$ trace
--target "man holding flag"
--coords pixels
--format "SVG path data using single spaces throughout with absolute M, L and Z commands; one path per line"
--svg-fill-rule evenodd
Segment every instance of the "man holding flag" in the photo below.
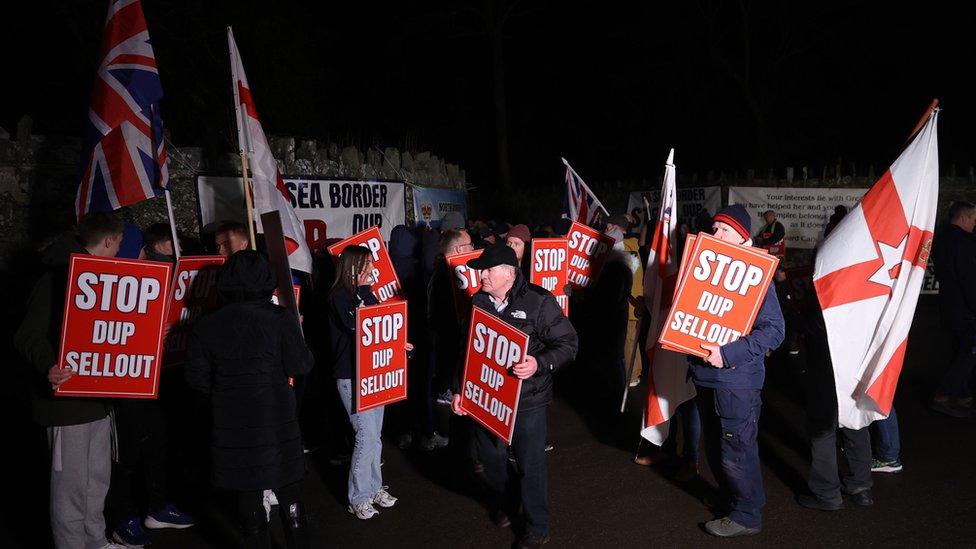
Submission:
M 808 327 L 807 341 L 810 352 L 808 375 L 808 427 L 811 432 L 811 466 L 808 485 L 812 494 L 801 494 L 797 501 L 805 507 L 831 512 L 843 508 L 842 492 L 848 494 L 856 505 L 871 505 L 871 442 L 866 426 L 891 414 L 895 389 L 904 358 L 910 329 L 932 244 L 938 189 L 937 105 L 935 101 L 912 134 L 913 140 L 858 204 L 830 234 L 817 253 L 813 280 L 822 315 L 816 310 Z M 840 479 L 837 468 L 836 432 L 838 428 L 844 441 L 845 476 Z

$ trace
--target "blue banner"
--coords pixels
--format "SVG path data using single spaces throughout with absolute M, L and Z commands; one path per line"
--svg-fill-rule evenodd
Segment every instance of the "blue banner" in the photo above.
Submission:
M 412 186 L 416 224 L 421 225 L 428 225 L 433 228 L 439 227 L 442 219 L 448 212 L 457 211 L 467 222 L 467 194 L 465 190 L 428 188 Z

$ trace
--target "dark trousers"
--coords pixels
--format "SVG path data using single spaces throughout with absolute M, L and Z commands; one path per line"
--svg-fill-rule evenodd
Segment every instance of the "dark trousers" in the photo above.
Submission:
M 547 433 L 547 407 L 543 406 L 532 410 L 519 411 L 516 419 L 512 444 L 512 450 L 517 461 L 520 474 L 521 501 L 526 523 L 526 531 L 546 537 L 549 532 L 548 482 L 545 455 L 545 444 Z M 483 465 L 488 484 L 496 505 L 502 505 L 508 480 L 508 452 L 506 444 L 479 425 L 474 429 L 478 455 Z
M 264 490 L 248 490 L 237 492 L 237 499 L 238 509 L 245 531 L 252 531 L 263 528 L 267 523 L 264 506 Z M 299 482 L 291 484 L 273 489 L 279 505 L 279 511 L 283 514 L 292 504 L 300 502 Z
M 841 491 L 852 494 L 872 488 L 871 469 L 871 441 L 868 427 L 857 430 L 835 427 L 811 434 L 811 466 L 807 486 L 818 499 L 833 503 L 838 503 L 842 500 Z M 839 432 L 843 444 L 842 459 L 846 466 L 846 473 L 841 478 L 838 465 L 837 436 Z
M 701 418 L 705 451 L 709 466 L 718 481 L 720 491 L 731 503 L 730 518 L 740 525 L 751 528 L 761 528 L 761 508 L 766 503 L 759 460 L 757 439 L 759 418 L 761 410 L 761 391 L 757 389 L 716 389 L 697 386 L 697 401 Z
M 110 488 L 104 505 L 109 525 L 113 527 L 132 518 L 142 516 L 134 501 L 134 492 L 144 493 L 149 511 L 160 509 L 165 505 L 166 423 L 163 411 L 158 402 L 153 400 L 132 400 L 120 399 L 114 403 L 116 431 L 118 442 L 118 461 L 113 461 Z M 143 486 L 137 486 L 136 481 L 141 481 Z
M 942 379 L 939 392 L 942 394 L 954 397 L 973 397 L 973 392 L 971 384 L 976 363 L 976 354 L 974 354 L 974 338 L 968 333 L 953 333 L 952 338 L 952 357 L 949 366 Z

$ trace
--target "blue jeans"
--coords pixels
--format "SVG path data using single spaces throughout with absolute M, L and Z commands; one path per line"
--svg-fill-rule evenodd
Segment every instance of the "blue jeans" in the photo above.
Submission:
M 348 486 L 348 499 L 350 504 L 357 505 L 372 500 L 373 496 L 382 488 L 382 477 L 380 465 L 382 448 L 381 433 L 383 423 L 384 407 L 377 407 L 361 413 L 351 413 L 352 383 L 350 379 L 337 379 L 339 393 L 355 433 L 355 442 L 351 459 Z
M 875 448 L 875 458 L 879 460 L 888 462 L 899 460 L 900 454 L 900 440 L 897 416 L 894 406 L 892 408 L 890 414 L 887 418 L 875 421 L 874 425 L 876 429 L 877 437 Z

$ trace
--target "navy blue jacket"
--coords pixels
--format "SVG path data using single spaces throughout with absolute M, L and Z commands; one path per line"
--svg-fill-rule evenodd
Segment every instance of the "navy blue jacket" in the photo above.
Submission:
M 697 357 L 689 356 L 689 365 L 695 384 L 705 387 L 739 389 L 762 389 L 765 376 L 765 368 L 764 361 L 766 352 L 776 349 L 783 342 L 785 334 L 785 323 L 775 291 L 775 287 L 771 283 L 750 334 L 720 347 L 724 368 L 716 368 Z

